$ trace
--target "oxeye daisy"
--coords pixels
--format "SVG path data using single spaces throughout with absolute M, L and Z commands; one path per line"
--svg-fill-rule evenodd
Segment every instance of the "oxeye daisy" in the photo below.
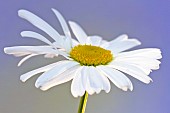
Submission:
M 18 64 L 19 67 L 23 62 L 32 57 L 38 55 L 44 55 L 44 57 L 54 58 L 58 56 L 58 55 L 62 55 L 65 59 L 34 70 L 21 75 L 20 79 L 24 82 L 33 76 L 42 73 L 38 78 L 35 83 L 36 87 L 42 90 L 47 90 L 55 86 L 72 80 L 71 88 L 71 92 L 74 97 L 83 96 L 87 99 L 87 93 L 91 95 L 95 93 L 99 94 L 102 89 L 107 93 L 109 92 L 111 87 L 109 80 L 119 88 L 125 91 L 129 90 L 133 91 L 133 86 L 131 81 L 129 79 L 125 74 L 129 75 L 147 84 L 153 80 L 148 76 L 151 71 L 159 69 L 160 60 L 157 60 L 162 58 L 161 51 L 157 48 L 147 48 L 130 51 L 126 51 L 132 48 L 141 44 L 140 40 L 130 38 L 130 40 L 126 34 L 124 34 L 111 41 L 104 40 L 99 36 L 88 36 L 82 28 L 76 22 L 70 21 L 68 22 L 73 33 L 76 36 L 77 40 L 73 39 L 70 32 L 69 28 L 65 20 L 61 14 L 57 10 L 53 9 L 52 10 L 58 19 L 64 32 L 64 35 L 60 35 L 57 31 L 46 22 L 34 14 L 26 10 L 19 10 L 18 15 L 22 18 L 28 21 L 38 28 L 43 31 L 53 39 L 53 43 L 46 38 L 40 34 L 32 31 L 25 31 L 21 32 L 21 37 L 28 37 L 37 39 L 42 41 L 47 45 L 37 46 L 21 46 L 7 47 L 3 49 L 6 54 L 11 54 L 18 57 L 25 56 Z

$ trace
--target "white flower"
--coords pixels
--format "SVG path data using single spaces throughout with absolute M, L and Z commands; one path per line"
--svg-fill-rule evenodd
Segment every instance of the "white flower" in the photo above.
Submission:
M 48 45 L 38 46 L 22 46 L 8 47 L 4 48 L 5 53 L 10 54 L 17 56 L 26 56 L 19 62 L 18 66 L 20 66 L 23 62 L 32 57 L 38 55 L 45 55 L 45 57 L 54 58 L 60 55 L 64 56 L 66 59 L 34 70 L 27 73 L 21 75 L 20 79 L 24 82 L 33 76 L 39 73 L 43 73 L 36 81 L 35 86 L 43 90 L 47 90 L 52 87 L 72 80 L 71 91 L 74 97 L 82 96 L 86 91 L 91 95 L 95 93 L 99 93 L 102 89 L 103 90 L 108 93 L 111 87 L 108 78 L 112 82 L 119 88 L 125 91 L 129 89 L 132 91 L 133 90 L 133 86 L 130 80 L 126 77 L 124 73 L 125 73 L 147 84 L 153 80 L 148 76 L 151 71 L 159 69 L 160 61 L 157 59 L 161 59 L 161 51 L 156 48 L 148 48 L 125 52 L 124 51 L 139 45 L 142 44 L 136 39 L 128 39 L 128 35 L 122 35 L 111 41 L 107 41 L 103 40 L 100 36 L 88 36 L 80 26 L 74 22 L 68 22 L 71 28 L 78 41 L 71 38 L 71 34 L 68 27 L 66 22 L 61 14 L 57 10 L 53 9 L 52 10 L 57 17 L 62 27 L 64 32 L 64 36 L 60 34 L 46 22 L 30 12 L 25 10 L 19 10 L 18 14 L 21 18 L 25 19 L 41 30 L 48 34 L 55 42 L 51 42 L 46 38 L 40 34 L 32 31 L 25 31 L 21 32 L 21 37 L 29 37 L 37 39 L 43 41 Z

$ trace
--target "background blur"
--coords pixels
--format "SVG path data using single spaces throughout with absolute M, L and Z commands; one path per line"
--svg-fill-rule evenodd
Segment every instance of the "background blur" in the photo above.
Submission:
M 29 38 L 21 38 L 20 32 L 24 30 L 32 30 L 42 34 L 48 37 L 47 35 L 26 21 L 17 16 L 17 11 L 22 8 L 31 11 L 48 22 L 50 24 L 62 34 L 63 33 L 58 21 L 50 9 L 55 8 L 61 12 L 67 20 L 73 20 L 79 23 L 85 29 L 88 34 L 92 35 L 96 34 L 101 36 L 107 40 L 111 40 L 121 34 L 126 33 L 131 37 L 139 39 L 142 43 L 142 45 L 134 49 L 140 48 L 155 47 L 162 49 L 163 57 L 160 70 L 152 72 L 150 76 L 152 77 L 154 82 L 147 85 L 133 78 L 128 76 L 132 80 L 134 87 L 133 91 L 124 92 L 117 88 L 112 84 L 111 92 L 107 94 L 104 92 L 90 96 L 87 105 L 86 113 L 169 113 L 170 97 L 170 69 L 170 51 L 170 1 L 168 0 L 83 0 L 85 1 L 77 0 L 50 0 L 46 1 L 40 0 L 0 0 L 0 74 L 0 113 L 76 113 L 78 108 L 79 98 L 74 98 L 70 92 L 70 82 L 57 86 L 45 92 L 35 88 L 34 83 L 38 75 L 32 78 L 25 83 L 22 83 L 19 79 L 20 75 L 31 70 L 45 65 L 60 59 L 61 58 L 51 59 L 46 59 L 41 56 L 34 57 L 26 62 L 20 67 L 17 67 L 17 63 L 22 58 L 17 58 L 3 53 L 3 48 L 7 46 L 24 45 L 39 45 L 44 44 L 37 40 Z

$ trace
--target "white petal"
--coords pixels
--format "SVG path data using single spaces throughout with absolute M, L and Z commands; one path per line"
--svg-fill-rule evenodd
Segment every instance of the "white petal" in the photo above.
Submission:
M 86 40 L 88 36 L 87 35 L 84 31 L 77 23 L 70 21 L 69 22 L 70 26 L 74 34 L 78 40 L 81 44 L 85 44 Z
M 58 54 L 45 54 L 44 57 L 47 58 L 53 58 L 58 56 Z
M 72 40 L 72 47 L 74 47 L 80 44 L 77 40 L 73 39 Z
M 102 38 L 99 36 L 88 36 L 86 40 L 86 44 L 87 44 L 95 46 L 99 46 L 101 44 Z
M 31 71 L 24 74 L 20 76 L 20 80 L 23 82 L 24 82 L 33 76 L 39 73 L 41 73 L 49 70 L 54 67 L 59 63 L 61 62 L 57 62 L 52 64 L 36 69 Z
M 71 37 L 71 34 L 67 24 L 64 18 L 56 9 L 52 8 L 52 10 L 57 17 L 62 27 L 66 37 Z
M 130 40 L 119 42 L 121 43 L 114 43 L 113 45 L 113 43 L 108 46 L 108 48 L 105 48 L 111 50 L 112 52 L 116 54 L 116 53 L 120 53 L 121 52 L 132 48 L 141 44 L 140 42 L 135 39 L 128 39 Z
M 7 54 L 17 54 L 21 53 L 25 54 L 29 54 L 36 53 L 34 54 L 38 53 L 37 54 L 47 51 L 45 50 L 52 50 L 52 47 L 50 46 L 15 46 L 11 47 L 8 47 L 4 48 L 4 52 Z
M 106 43 L 106 44 L 101 47 L 103 47 L 112 51 L 114 53 L 112 54 L 117 54 L 118 53 L 129 49 L 139 45 L 141 44 L 140 41 L 139 41 L 136 39 L 128 39 L 127 35 L 122 35 L 117 38 L 118 39 L 113 40 L 108 43 Z
M 75 72 L 76 72 L 79 67 L 80 69 L 80 66 L 78 65 L 73 67 L 72 67 L 62 73 L 50 80 L 44 83 L 40 86 L 40 89 L 46 91 L 44 90 L 48 90 L 50 88 L 55 86 L 69 81 L 75 77 Z
M 133 66 L 139 69 L 145 73 L 147 75 L 148 75 L 153 71 L 149 68 L 145 66 L 147 65 L 144 65 L 132 63 L 125 62 L 125 63 L 129 63 L 128 64 Z
M 52 45 L 52 43 L 50 41 L 40 34 L 32 31 L 22 31 L 21 34 L 22 37 L 28 37 L 37 39 L 42 41 L 50 45 Z
M 42 86 L 42 85 L 50 80 L 51 80 L 64 72 L 74 66 L 79 65 L 78 63 L 73 61 L 70 61 L 66 60 L 68 61 L 63 61 L 50 70 L 42 74 L 36 81 L 35 85 L 37 88 Z
M 98 66 L 97 68 L 106 76 L 119 88 L 125 91 L 127 91 L 129 88 L 132 92 L 133 89 L 133 86 L 130 80 L 122 73 L 121 72 L 111 68 L 103 66 Z
M 87 75 L 88 77 L 89 82 L 90 86 L 94 91 L 95 92 L 98 94 L 98 92 L 99 94 L 102 88 L 102 83 L 100 79 L 99 80 L 100 74 L 95 71 L 92 67 L 89 67 L 89 75 Z
M 70 53 L 72 45 L 71 39 L 68 37 L 66 37 L 64 41 L 64 47 L 67 53 Z
M 71 92 L 74 97 L 76 97 L 80 96 L 80 97 L 84 95 L 85 91 L 84 87 L 83 86 L 83 77 L 82 73 L 83 65 L 81 68 L 76 71 L 75 76 L 72 82 L 71 87 Z
M 104 91 L 109 92 L 110 90 L 110 84 L 107 78 L 100 73 L 99 73 L 95 67 L 92 66 L 88 66 L 90 67 L 87 67 L 86 71 L 87 71 L 85 76 L 87 76 L 86 81 L 86 86 L 85 88 L 89 94 L 93 94 L 95 91 L 97 94 L 100 93 L 101 90 L 106 90 Z
M 127 52 L 123 52 L 117 55 L 119 56 L 116 57 L 145 57 L 153 59 L 161 59 L 162 57 L 160 49 L 156 48 L 143 48 L 145 49 L 140 49 Z
M 95 93 L 95 92 L 92 88 L 90 84 L 90 81 L 88 76 L 90 72 L 89 71 L 89 67 L 88 66 L 84 66 L 84 68 L 82 70 L 82 74 L 83 86 L 88 93 L 89 94 L 91 95 Z
M 56 10 L 52 8 L 52 10 L 56 16 L 57 16 L 60 23 L 62 27 L 66 38 L 65 37 L 64 43 L 64 47 L 68 53 L 71 49 L 71 34 L 67 24 L 63 16 Z
M 127 34 L 123 34 L 117 37 L 117 38 L 112 41 L 116 42 L 119 42 L 124 40 L 128 40 L 128 35 Z
M 52 49 L 54 48 L 50 46 L 16 46 L 12 47 L 8 47 L 4 48 L 4 52 L 7 54 L 19 55 L 19 56 L 23 55 L 36 54 L 57 54 L 55 55 L 59 54 L 67 58 L 68 54 L 64 52 L 60 51 L 56 49 Z
M 128 39 L 128 35 L 124 34 L 117 37 L 117 38 L 113 40 L 108 43 L 104 43 L 100 46 L 106 48 L 112 43 L 119 43 L 124 40 L 127 40 Z
M 93 67 L 92 69 L 95 71 L 93 72 L 97 74 L 94 75 L 99 75 L 93 78 L 95 79 L 93 79 L 94 81 L 98 80 L 100 83 L 101 85 L 102 83 L 102 90 L 105 90 L 106 93 L 110 92 L 111 87 L 110 84 L 110 83 L 107 77 L 101 73 L 101 71 L 96 68 Z M 97 77 L 97 79 L 95 78 Z
M 56 42 L 60 42 L 57 44 L 61 44 L 63 41 L 63 40 L 60 36 L 58 32 L 46 22 L 34 14 L 26 10 L 20 10 L 19 9 L 18 14 L 21 18 L 25 19 L 31 23 L 38 28 L 45 32 L 50 36 L 52 37 L 50 38 L 53 38 Z
M 153 59 L 145 57 L 137 57 L 139 56 L 135 57 L 128 57 L 124 56 L 126 57 L 116 57 L 115 61 L 118 62 L 125 62 L 125 63 L 138 65 L 142 67 L 145 67 L 149 69 L 155 69 L 153 70 L 159 69 L 159 65 L 161 62 L 155 59 Z
M 18 66 L 21 66 L 25 61 L 34 56 L 39 55 L 37 54 L 31 54 L 25 57 L 21 60 L 20 61 L 18 64 Z
M 13 54 L 15 57 L 19 57 L 29 55 L 29 53 L 15 53 Z M 5 50 L 3 51 L 7 54 L 10 54 L 5 52 L 7 51 L 4 49 L 6 49 L 9 47 L 7 47 L 3 49 Z
M 145 72 L 139 68 L 132 65 L 127 64 L 129 63 L 115 62 L 114 61 L 107 66 L 109 66 L 113 68 L 121 71 L 128 74 L 141 81 L 148 84 L 149 83 L 151 83 L 149 82 L 153 80 L 148 76 L 147 76 Z
M 104 47 L 102 46 L 106 44 L 106 46 L 108 42 L 109 43 L 108 41 L 104 40 L 102 40 L 100 44 L 101 47 Z

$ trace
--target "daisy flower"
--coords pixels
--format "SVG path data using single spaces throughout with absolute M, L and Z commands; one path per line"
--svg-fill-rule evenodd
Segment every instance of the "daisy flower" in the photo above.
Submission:
M 72 80 L 71 88 L 71 92 L 74 97 L 83 96 L 86 92 L 91 95 L 95 93 L 99 94 L 102 89 L 107 93 L 111 90 L 110 81 L 118 87 L 124 91 L 133 90 L 133 86 L 130 80 L 125 74 L 129 75 L 139 80 L 144 83 L 148 84 L 152 79 L 148 76 L 152 70 L 158 70 L 160 62 L 158 59 L 162 59 L 161 52 L 158 48 L 147 48 L 130 51 L 125 51 L 141 44 L 140 40 L 130 38 L 130 40 L 126 34 L 124 34 L 111 41 L 104 40 L 99 36 L 88 36 L 82 28 L 76 23 L 72 21 L 68 22 L 72 31 L 78 40 L 73 39 L 70 32 L 69 28 L 65 20 L 61 14 L 57 10 L 53 9 L 52 10 L 58 19 L 64 32 L 64 35 L 60 35 L 57 31 L 46 22 L 34 14 L 26 10 L 19 10 L 18 15 L 32 24 L 36 27 L 43 31 L 53 39 L 53 43 L 46 38 L 40 34 L 32 31 L 25 31 L 21 32 L 21 37 L 28 37 L 37 39 L 44 42 L 47 45 L 37 46 L 21 46 L 7 47 L 3 49 L 6 54 L 11 54 L 18 57 L 25 56 L 18 64 L 19 67 L 24 61 L 34 56 L 41 55 L 50 58 L 56 58 L 59 54 L 66 58 L 65 59 L 34 70 L 21 75 L 20 79 L 24 82 L 33 76 L 42 73 L 38 78 L 35 83 L 36 87 L 42 90 L 47 90 L 55 86 Z

